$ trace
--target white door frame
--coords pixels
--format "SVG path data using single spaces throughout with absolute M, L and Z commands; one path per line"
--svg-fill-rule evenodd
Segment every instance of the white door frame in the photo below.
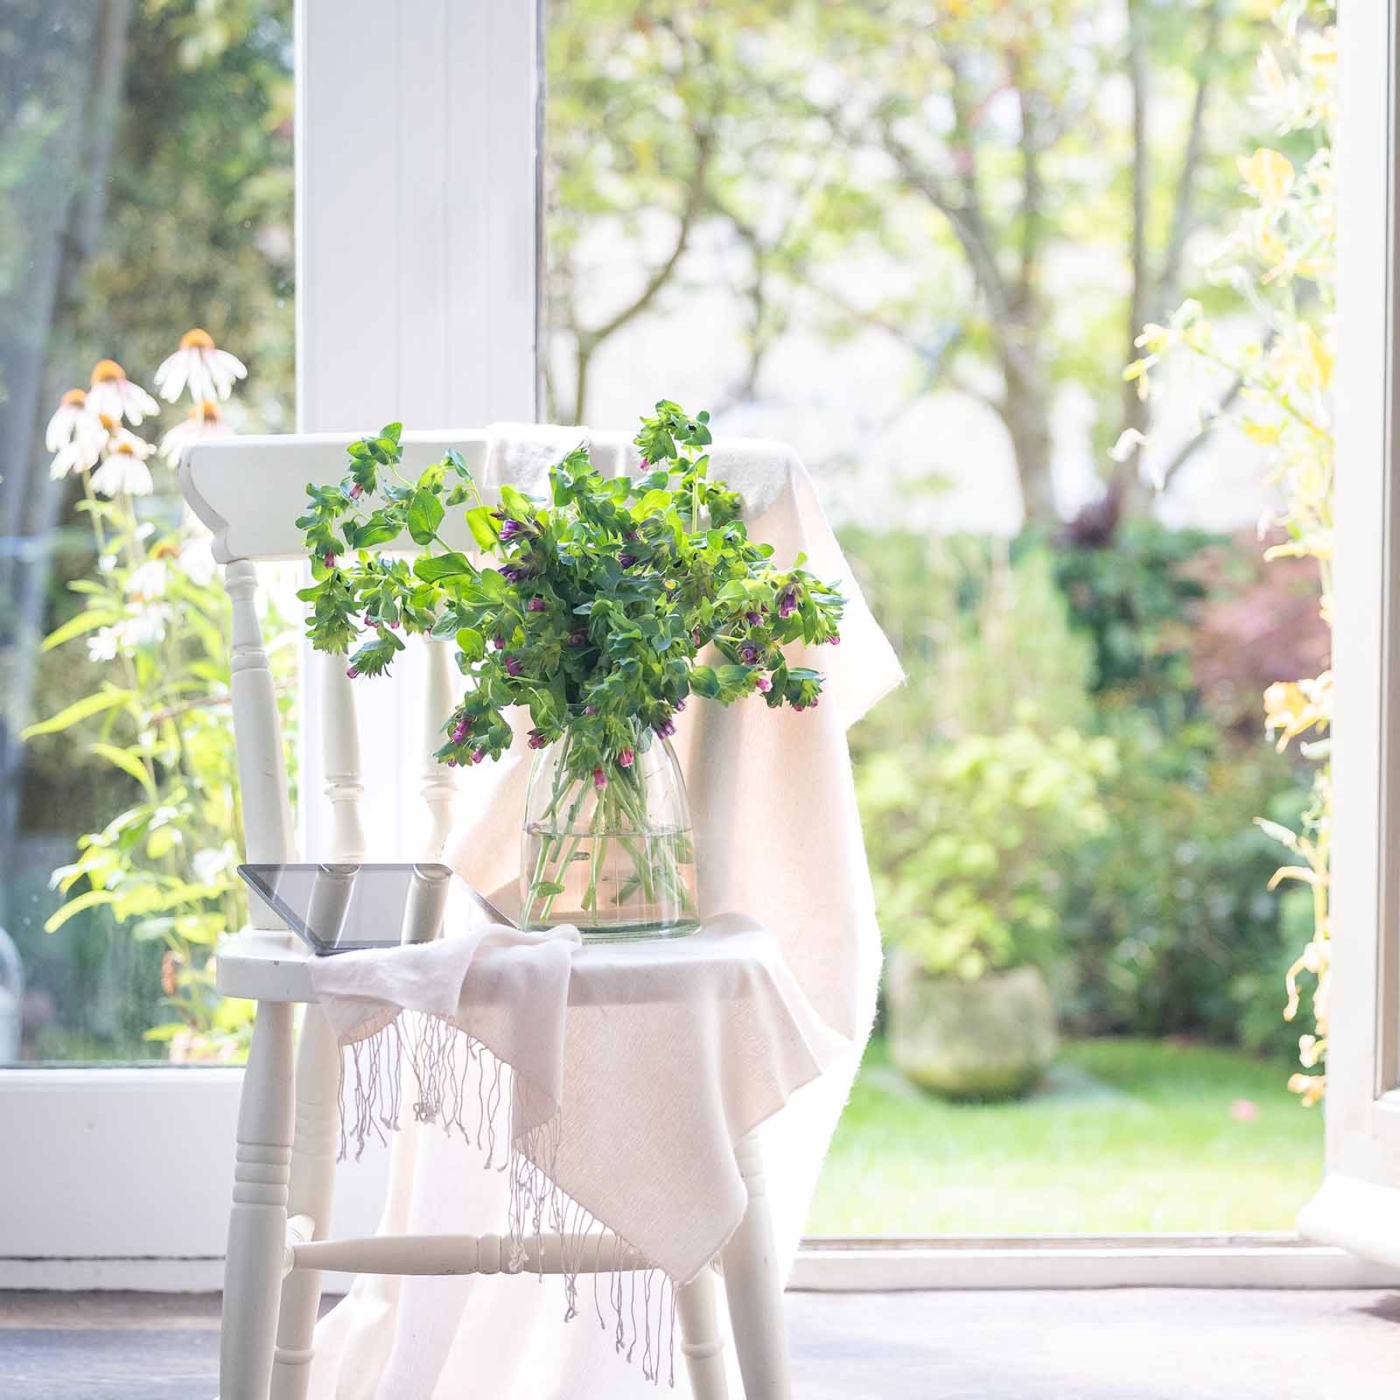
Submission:
M 1298 1219 L 1303 1234 L 1400 1267 L 1400 443 L 1397 439 L 1400 363 L 1396 343 L 1400 268 L 1396 223 L 1400 146 L 1396 64 L 1400 59 L 1398 0 L 1344 0 L 1342 22 L 1339 252 L 1336 530 L 1345 547 L 1336 551 L 1334 583 L 1336 701 L 1334 730 L 1333 931 L 1327 1117 L 1327 1173 L 1323 1185 Z
M 537 11 L 529 0 L 297 0 L 297 345 L 299 424 L 303 430 L 373 428 L 396 415 L 426 429 L 534 417 L 538 228 Z M 1390 407 L 1395 395 L 1391 300 L 1374 294 L 1378 267 L 1392 267 L 1394 0 L 1344 0 L 1348 152 L 1344 242 L 1342 376 L 1353 411 L 1344 411 L 1339 525 L 1348 543 L 1337 567 L 1339 700 L 1337 954 L 1327 1185 L 1305 1217 L 1310 1235 L 1400 1264 L 1400 1211 L 1394 1213 L 1396 1252 L 1374 1250 L 1344 1223 L 1364 1218 L 1334 1206 L 1400 1184 L 1395 1013 L 1400 974 L 1382 947 L 1394 949 L 1396 882 L 1374 816 L 1400 804 L 1400 782 L 1377 770 L 1397 764 L 1384 683 L 1400 657 L 1389 637 L 1394 544 Z M 219 1286 L 239 1070 L 167 1068 L 0 1070 L 0 1287 L 192 1289 Z M 1395 1282 L 1396 1273 L 1285 1237 L 820 1241 L 803 1251 L 793 1281 L 803 1287 L 1361 1286 Z M 385 1158 L 345 1166 L 336 1189 L 339 1226 L 368 1233 L 376 1219 Z M 319 747 L 308 743 L 301 758 L 305 848 L 319 844 Z M 377 742 L 366 754 L 367 781 L 419 767 L 416 738 L 397 749 Z M 408 810 L 379 804 L 383 840 L 395 839 Z M 380 733 L 413 732 L 390 710 Z

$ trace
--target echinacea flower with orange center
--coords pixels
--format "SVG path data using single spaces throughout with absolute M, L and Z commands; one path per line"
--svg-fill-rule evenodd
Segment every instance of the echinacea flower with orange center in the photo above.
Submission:
M 48 451 L 55 453 L 69 444 L 85 417 L 84 411 L 87 395 L 82 389 L 73 388 L 64 394 L 57 409 L 49 421 L 46 429 L 45 444 Z
M 141 424 L 144 417 L 157 415 L 160 406 L 147 391 L 129 380 L 120 364 L 110 359 L 103 359 L 94 366 L 85 406 L 89 413 L 119 421 L 124 419 L 134 426 Z
M 201 328 L 192 328 L 181 337 L 177 351 L 165 360 L 157 370 L 154 379 L 157 390 L 170 402 L 176 401 L 187 388 L 197 406 L 206 400 L 225 400 L 231 394 L 234 382 L 246 376 L 246 367 L 235 356 L 218 348 L 209 334 Z
M 57 480 L 71 473 L 80 473 L 91 469 L 99 460 L 113 428 L 113 422 L 93 413 L 87 403 L 88 395 L 77 388 L 64 394 L 59 406 L 47 425 L 45 440 L 47 448 L 54 454 L 50 464 L 50 477 Z
M 123 431 L 109 443 L 106 455 L 100 466 L 93 473 L 91 481 L 93 490 L 110 498 L 122 493 L 133 496 L 150 494 L 153 489 L 153 479 L 146 460 L 155 449 L 152 445 L 131 433 Z
M 228 435 L 231 431 L 223 421 L 217 402 L 206 400 L 196 403 L 189 411 L 185 419 L 170 429 L 161 440 L 159 451 L 162 457 L 173 465 L 178 463 L 181 453 L 189 446 L 198 441 L 208 438 Z

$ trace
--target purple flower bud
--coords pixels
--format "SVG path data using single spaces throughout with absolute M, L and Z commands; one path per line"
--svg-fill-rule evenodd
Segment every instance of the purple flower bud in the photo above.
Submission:
M 814 709 L 818 707 L 820 702 L 819 699 L 814 697 L 810 702 L 808 708 Z
M 788 618 L 797 608 L 797 595 L 795 589 L 789 588 L 782 596 L 779 602 L 779 618 Z
M 675 734 L 676 730 L 673 722 L 668 717 L 654 726 L 654 732 L 661 738 L 668 738 Z
M 771 689 L 771 682 L 767 676 L 759 675 L 755 680 L 755 686 L 758 691 L 762 693 L 768 693 Z
M 543 731 L 538 728 L 534 728 L 529 732 L 528 745 L 532 749 L 539 749 L 545 747 L 549 742 L 547 737 Z
M 512 584 L 517 584 L 530 576 L 530 571 L 527 567 L 519 565 L 508 565 L 500 570 L 502 577 Z
M 582 631 L 575 631 L 569 635 L 568 642 L 570 646 L 577 647 L 582 646 L 586 639 L 586 634 Z
M 546 603 L 541 597 L 532 597 L 527 604 L 527 611 L 534 613 L 544 612 L 546 609 Z
M 806 707 L 801 703 L 794 703 L 792 707 L 794 711 L 799 713 L 803 712 Z
M 451 738 L 453 743 L 460 746 L 465 743 L 470 731 L 470 726 L 467 720 L 463 718 L 453 730 L 451 734 Z
M 642 470 L 648 470 L 650 466 L 649 458 L 644 457 L 640 457 L 639 464 Z
M 359 499 L 363 493 L 364 489 L 361 484 L 355 483 L 349 492 L 351 499 Z
M 353 665 L 347 668 L 346 675 L 352 680 L 359 676 L 360 672 L 358 668 Z
M 446 762 L 447 766 L 454 768 L 458 767 L 458 759 L 454 757 L 449 757 Z
M 503 650 L 507 644 L 504 638 L 497 636 L 492 638 L 492 645 L 495 650 Z
M 740 660 L 746 664 L 752 665 L 756 663 L 759 655 L 757 647 L 749 643 L 745 643 L 739 650 L 739 654 Z
M 838 646 L 842 643 L 839 634 L 833 634 L 826 639 L 826 645 Z
M 597 708 L 591 705 L 589 705 L 584 707 L 584 715 L 593 716 L 597 714 Z
M 682 699 L 676 702 L 673 707 L 674 712 L 678 713 L 683 711 L 686 707 L 686 701 Z
M 618 766 L 625 769 L 631 767 L 635 759 L 634 751 L 630 748 L 624 748 L 619 753 L 617 759 Z
M 618 562 L 621 568 L 625 570 L 633 566 L 637 561 L 636 556 L 628 553 L 624 553 L 618 556 Z
M 332 568 L 336 565 L 337 556 L 333 551 L 327 550 L 324 554 L 322 558 L 323 565 L 328 569 Z
M 745 613 L 746 620 L 750 626 L 756 627 L 762 624 L 762 617 L 760 613 L 751 610 Z
M 512 655 L 508 655 L 504 661 L 504 666 L 507 673 L 513 677 L 517 677 L 521 674 L 523 669 L 522 664 L 518 658 Z
M 372 629 L 378 627 L 376 621 L 368 614 L 366 614 L 361 622 L 363 627 Z
M 525 526 L 519 521 L 512 518 L 505 518 L 500 529 L 500 539 L 504 542 L 508 541 L 525 532 Z
M 601 767 L 593 769 L 593 781 L 596 789 L 601 790 L 607 786 L 607 779 L 606 775 Z
M 624 538 L 628 541 L 637 541 L 640 537 L 639 532 L 633 528 L 625 532 Z
M 487 755 L 487 750 L 483 747 L 478 747 L 473 752 L 471 756 L 471 763 L 476 764 L 481 763 Z
M 694 628 L 691 635 L 693 644 L 697 647 L 701 645 L 701 634 L 699 628 Z

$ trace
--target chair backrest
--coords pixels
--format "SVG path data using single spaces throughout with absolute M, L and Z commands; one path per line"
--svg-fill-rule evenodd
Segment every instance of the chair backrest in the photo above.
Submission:
M 283 737 L 257 603 L 259 563 L 304 558 L 304 544 L 294 521 L 304 512 L 306 484 L 331 485 L 344 478 L 350 434 L 227 438 L 197 444 L 186 451 L 180 467 L 181 489 L 190 508 L 212 533 L 214 558 L 224 565 L 233 612 L 231 693 L 247 859 L 251 863 L 274 863 L 296 859 L 295 830 L 290 806 Z M 325 796 L 330 804 L 330 836 L 317 858 L 348 862 L 365 858 L 364 777 L 354 688 L 341 658 L 317 655 L 320 736 Z M 456 775 L 433 758 L 441 727 L 454 705 L 451 643 L 422 641 L 427 660 L 424 693 L 426 746 L 418 784 L 429 822 L 424 859 L 440 856 L 451 822 Z M 460 432 L 404 434 L 405 474 L 414 474 L 455 447 L 478 475 L 485 460 L 486 433 Z M 443 537 L 455 547 L 470 551 L 472 542 L 464 521 L 458 515 L 443 522 Z M 250 918 L 254 928 L 280 928 L 278 918 L 258 900 Z M 417 548 L 406 535 L 388 547 L 412 554 Z

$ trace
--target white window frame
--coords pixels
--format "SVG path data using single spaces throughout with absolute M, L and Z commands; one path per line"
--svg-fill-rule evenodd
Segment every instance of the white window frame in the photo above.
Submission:
M 539 189 L 538 9 L 532 0 L 297 0 L 297 344 L 299 427 L 305 430 L 374 428 L 396 415 L 422 428 L 533 418 L 535 412 Z M 1400 642 L 1391 637 L 1399 577 L 1391 416 L 1396 394 L 1393 316 L 1396 11 L 1400 0 L 1343 0 L 1344 88 L 1348 105 L 1342 289 L 1339 530 L 1347 545 L 1338 560 L 1337 949 L 1327 1182 L 1302 1217 L 1309 1238 L 1245 1236 L 812 1241 L 792 1281 L 807 1288 L 1194 1286 L 1336 1287 L 1394 1284 L 1400 1259 L 1400 1127 L 1400 966 L 1394 838 L 1400 837 L 1400 739 L 1387 697 L 1400 672 Z M 163 1068 L 1 1070 L 0 1287 L 216 1288 L 220 1280 L 239 1070 Z M 339 1226 L 371 1231 L 386 1175 L 383 1155 L 343 1168 L 336 1190 Z M 316 849 L 322 780 L 317 744 L 301 754 L 305 849 Z M 379 741 L 366 749 L 368 783 L 420 767 L 412 738 L 398 750 Z M 388 833 L 400 831 L 408 808 L 378 805 Z M 386 710 L 379 733 L 413 732 L 398 710 Z M 1374 295 L 1383 268 L 1387 295 Z

